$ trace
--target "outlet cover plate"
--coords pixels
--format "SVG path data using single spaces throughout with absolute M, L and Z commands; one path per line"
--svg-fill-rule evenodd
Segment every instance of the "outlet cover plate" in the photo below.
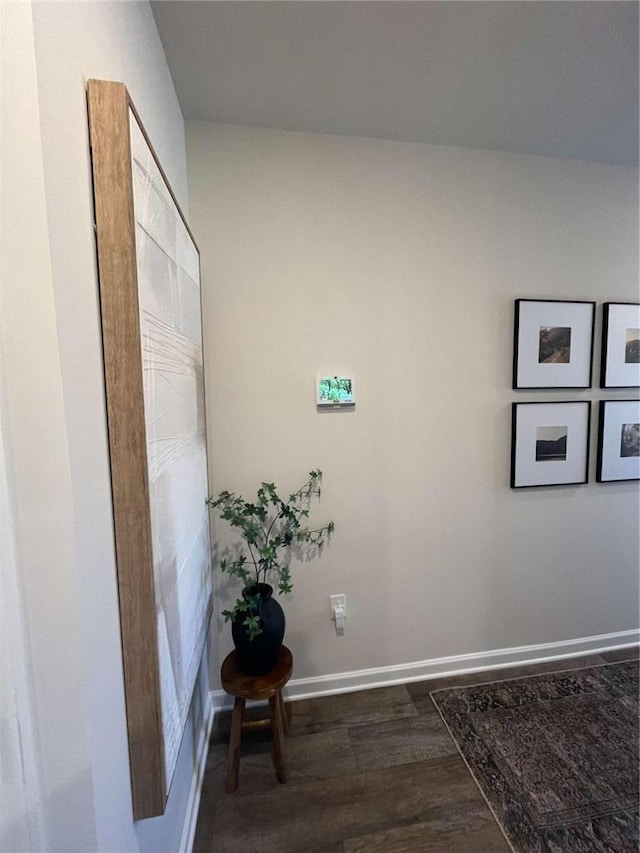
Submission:
M 330 611 L 332 619 L 334 614 L 334 609 L 337 607 L 343 607 L 343 614 L 346 618 L 346 595 L 342 594 L 330 595 Z

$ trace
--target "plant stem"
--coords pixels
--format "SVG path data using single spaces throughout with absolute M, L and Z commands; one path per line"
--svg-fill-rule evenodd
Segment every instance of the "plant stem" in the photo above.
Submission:
M 254 570 L 256 573 L 257 583 L 259 583 L 259 573 L 258 564 L 254 556 L 252 548 L 250 543 L 246 539 L 248 548 L 250 553 L 251 559 L 254 565 Z
M 279 512 L 274 518 L 272 521 L 268 531 L 265 535 L 265 546 L 268 545 L 269 541 L 269 537 L 275 523 L 281 516 L 281 512 Z
M 311 484 L 313 480 L 318 478 L 309 478 L 297 491 L 293 493 L 292 498 L 296 498 L 297 496 L 302 495 L 307 487 Z

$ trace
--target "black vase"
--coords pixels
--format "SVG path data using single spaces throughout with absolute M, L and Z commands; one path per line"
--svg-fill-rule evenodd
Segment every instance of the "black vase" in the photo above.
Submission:
M 275 666 L 283 640 L 285 629 L 285 617 L 282 608 L 272 596 L 273 588 L 267 584 L 258 584 L 244 589 L 242 594 L 245 599 L 258 593 L 260 597 L 259 610 L 261 633 L 250 640 L 243 624 L 245 615 L 241 613 L 236 620 L 232 622 L 232 635 L 238 658 L 239 667 L 248 675 L 264 675 Z

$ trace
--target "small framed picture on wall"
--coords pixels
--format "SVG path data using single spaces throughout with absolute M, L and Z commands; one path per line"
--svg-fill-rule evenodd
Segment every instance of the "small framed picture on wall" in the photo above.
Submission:
M 513 389 L 590 388 L 592 383 L 592 357 L 595 310 L 595 302 L 524 299 L 517 299 L 515 303 L 514 332 Z
M 597 461 L 596 481 L 607 482 L 640 479 L 640 400 L 609 400 L 600 402 Z
M 586 401 L 552 403 L 512 403 L 512 429 L 511 488 L 580 484 L 586 483 L 588 478 L 588 459 L 591 403 Z
M 621 388 L 640 387 L 640 303 L 605 303 L 603 311 L 603 331 L 600 385 L 606 388 Z

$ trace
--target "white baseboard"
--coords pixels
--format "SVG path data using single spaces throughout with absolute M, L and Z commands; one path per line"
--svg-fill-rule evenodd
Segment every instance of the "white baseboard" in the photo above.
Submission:
M 208 752 L 210 736 L 216 708 L 212 700 L 213 693 L 209 692 L 206 698 L 202 722 L 196 752 L 194 771 L 188 800 L 179 853 L 191 853 L 194 841 L 203 781 Z
M 291 680 L 285 690 L 286 701 L 292 701 L 360 690 L 494 669 L 552 661 L 616 650 L 638 645 L 640 641 L 640 631 L 633 630 L 563 641 L 443 657 L 403 664 Z M 216 710 L 232 708 L 233 699 L 221 690 L 211 692 L 212 703 Z

